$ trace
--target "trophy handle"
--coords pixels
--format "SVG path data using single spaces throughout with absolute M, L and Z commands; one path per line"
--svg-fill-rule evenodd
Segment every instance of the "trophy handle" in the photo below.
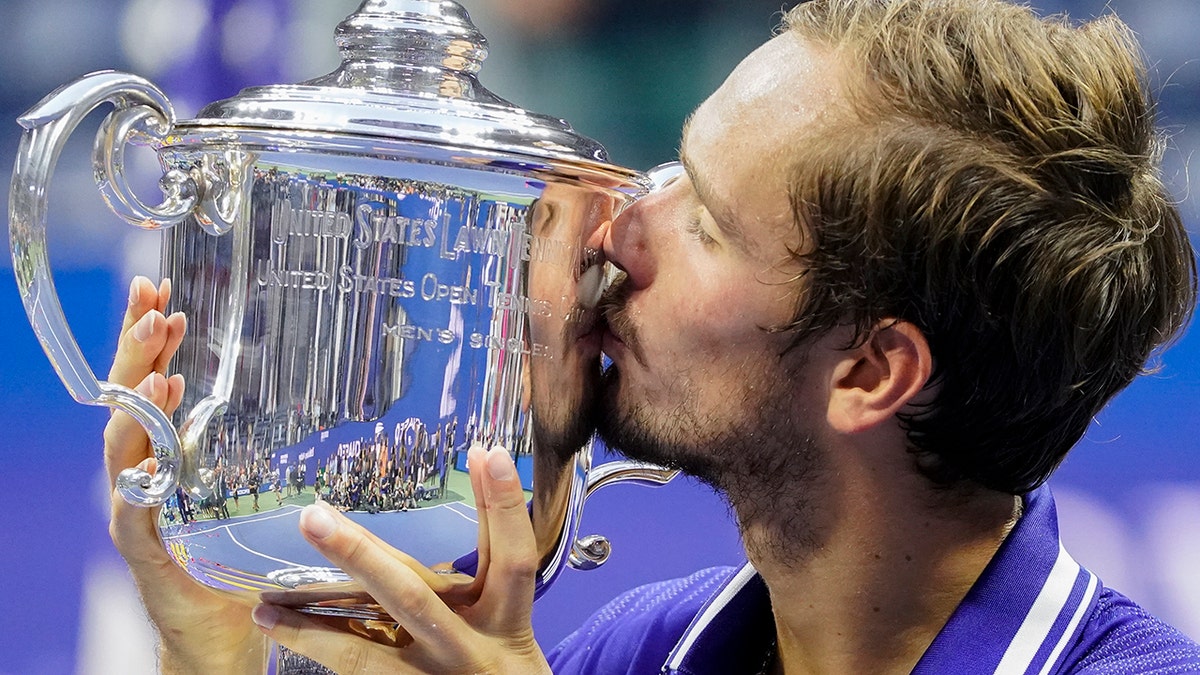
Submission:
M 627 460 L 621 460 L 606 463 L 592 469 L 588 476 L 583 500 L 589 499 L 597 490 L 616 484 L 631 484 L 649 487 L 659 487 L 667 484 L 678 475 L 678 471 L 643 462 Z M 606 536 L 593 534 L 576 539 L 567 561 L 572 568 L 582 570 L 593 570 L 604 564 L 611 554 L 611 544 Z
M 12 177 L 9 205 L 10 240 L 17 286 L 32 326 L 50 362 L 73 398 L 80 403 L 107 407 L 129 413 L 146 429 L 159 467 L 154 476 L 134 467 L 121 471 L 116 485 L 127 502 L 148 506 L 164 503 L 174 492 L 180 480 L 181 458 L 180 437 L 164 412 L 150 400 L 130 388 L 97 379 L 83 355 L 63 313 L 49 268 L 46 240 L 47 193 L 55 164 L 70 134 L 93 109 L 107 102 L 116 107 L 103 124 L 97 144 L 112 146 L 115 138 L 121 147 L 96 150 L 96 179 L 102 194 L 114 212 L 136 226 L 148 229 L 174 226 L 190 214 L 203 194 L 195 178 L 184 171 L 171 171 L 161 181 L 166 199 L 159 207 L 147 207 L 130 193 L 123 172 L 123 144 L 139 138 L 162 139 L 174 125 L 174 113 L 165 95 L 145 79 L 122 73 L 106 71 L 92 74 L 57 89 L 18 119 L 24 129 Z

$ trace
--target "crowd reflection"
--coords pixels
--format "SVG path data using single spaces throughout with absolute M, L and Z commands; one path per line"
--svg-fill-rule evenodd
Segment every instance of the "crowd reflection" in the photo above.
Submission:
M 220 520 L 290 505 L 305 505 L 321 499 L 341 510 L 374 513 L 409 510 L 464 498 L 449 487 L 450 472 L 465 450 L 464 443 L 455 444 L 457 420 L 453 419 L 430 432 L 420 420 L 410 419 L 394 425 L 392 433 L 388 434 L 382 422 L 376 423 L 373 437 L 332 444 L 318 455 L 318 445 L 305 450 L 294 447 L 273 453 L 270 458 L 248 459 L 238 464 L 217 463 L 213 493 L 198 499 L 180 488 L 166 506 L 162 515 L 168 525 L 185 525 L 195 521 Z

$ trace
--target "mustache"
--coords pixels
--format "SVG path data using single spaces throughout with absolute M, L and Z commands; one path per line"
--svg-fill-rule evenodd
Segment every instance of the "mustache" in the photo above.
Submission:
M 617 271 L 612 276 L 609 284 L 602 294 L 597 306 L 601 314 L 609 324 L 610 329 L 618 325 L 629 324 L 628 318 L 625 313 L 625 306 L 631 292 L 629 288 L 628 275 L 622 271 Z
M 598 307 L 608 326 L 610 332 L 629 348 L 638 362 L 645 365 L 644 359 L 640 345 L 637 326 L 627 310 L 627 303 L 632 291 L 627 274 L 622 271 L 617 271 L 608 287 L 603 294 L 599 302 Z

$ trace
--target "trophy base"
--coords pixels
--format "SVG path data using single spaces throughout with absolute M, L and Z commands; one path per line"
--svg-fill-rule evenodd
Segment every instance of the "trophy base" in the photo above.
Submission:
M 349 630 L 385 645 L 401 647 L 411 643 L 411 639 L 383 607 L 352 581 L 309 584 L 302 588 L 264 592 L 259 595 L 261 601 L 288 608 L 301 613 L 333 620 Z
M 341 628 L 387 646 L 403 647 L 413 643 L 412 638 L 385 610 L 364 593 L 360 592 L 308 589 L 293 591 L 278 591 L 264 594 L 262 599 L 310 615 L 325 617 L 328 622 L 339 624 Z M 336 675 L 334 671 L 314 661 L 279 644 L 275 644 L 266 671 L 267 675 Z

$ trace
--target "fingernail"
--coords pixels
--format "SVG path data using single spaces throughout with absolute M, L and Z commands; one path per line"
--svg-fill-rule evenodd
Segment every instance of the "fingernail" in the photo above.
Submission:
M 132 330 L 132 337 L 139 342 L 144 342 L 153 334 L 154 312 L 148 312 L 135 324 Z
M 280 618 L 280 609 L 274 606 L 265 604 L 258 604 L 252 611 L 252 618 L 255 624 L 267 630 L 273 629 L 277 624 Z
M 487 456 L 487 464 L 489 473 L 494 480 L 510 480 L 517 474 L 512 459 L 504 448 L 497 446 L 488 451 Z
M 471 445 L 468 451 L 468 467 L 484 460 L 486 456 L 486 451 L 481 443 L 477 442 Z
M 131 281 L 129 292 L 129 306 L 136 306 L 140 298 L 140 277 L 135 276 Z
M 140 393 L 147 397 L 152 397 L 155 386 L 156 373 L 151 372 L 134 388 Z
M 309 505 L 302 510 L 300 521 L 301 528 L 315 539 L 324 539 L 334 533 L 338 526 L 333 516 L 323 507 L 316 505 Z

